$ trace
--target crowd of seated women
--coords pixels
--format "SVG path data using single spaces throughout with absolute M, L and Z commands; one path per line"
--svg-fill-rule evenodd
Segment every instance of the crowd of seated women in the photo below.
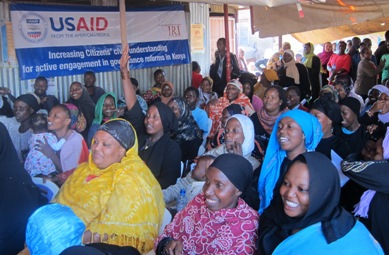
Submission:
M 42 120 L 42 100 L 31 93 L 21 95 L 13 101 L 13 115 L 0 115 L 0 191 L 0 224 L 0 254 L 144 254 L 151 251 L 157 254 L 326 254 L 380 254 L 389 253 L 389 223 L 384 210 L 389 206 L 389 179 L 386 172 L 389 158 L 389 89 L 376 81 L 366 94 L 359 95 L 353 85 L 363 86 L 360 69 L 353 80 L 347 63 L 339 64 L 342 59 L 347 60 L 341 41 L 338 56 L 314 55 L 312 43 L 304 44 L 304 64 L 295 63 L 293 50 L 285 48 L 279 52 L 284 55 L 270 66 L 272 83 L 257 80 L 247 73 L 226 83 L 223 97 L 218 98 L 212 91 L 212 79 L 204 77 L 198 89 L 187 89 L 182 96 L 174 95 L 174 86 L 160 69 L 154 73 L 155 85 L 141 97 L 136 92 L 136 82 L 128 68 L 128 48 L 124 49 L 120 60 L 123 100 L 111 92 L 103 93 L 95 104 L 80 81 L 70 85 L 70 97 L 65 103 L 52 106 Z M 182 191 L 186 192 L 187 204 L 164 229 L 160 229 L 168 204 L 179 198 Z M 58 184 L 60 191 L 52 201 L 45 201 L 42 192 L 32 181 L 31 176 Z M 316 86 L 315 68 L 325 57 L 329 63 L 329 84 Z M 361 66 L 367 64 L 369 51 L 365 48 L 360 51 Z M 263 93 L 255 95 L 255 87 L 264 83 Z M 329 53 L 327 45 L 322 52 Z

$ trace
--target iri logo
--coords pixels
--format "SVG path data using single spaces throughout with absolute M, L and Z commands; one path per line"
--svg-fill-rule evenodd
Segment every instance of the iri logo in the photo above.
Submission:
M 48 30 L 47 23 L 44 18 L 40 15 L 36 13 L 32 12 L 27 12 L 29 13 L 24 14 L 19 21 L 19 30 L 26 41 L 33 43 L 38 43 L 42 41 L 46 38 L 47 32 Z
M 180 25 L 168 25 L 168 32 L 170 37 L 181 36 Z

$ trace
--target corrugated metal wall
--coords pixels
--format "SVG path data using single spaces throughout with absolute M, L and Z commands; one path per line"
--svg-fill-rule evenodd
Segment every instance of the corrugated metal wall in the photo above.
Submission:
M 190 24 L 203 24 L 204 28 L 204 44 L 205 48 L 204 52 L 200 53 L 192 53 L 192 60 L 198 62 L 201 68 L 201 73 L 204 77 L 209 75 L 209 69 L 211 64 L 210 51 L 211 47 L 210 46 L 210 38 L 209 8 L 210 8 L 209 4 L 197 3 L 189 3 L 190 15 Z
M 176 66 L 172 66 L 156 67 L 152 69 L 139 69 L 131 71 L 131 76 L 135 78 L 139 81 L 139 87 L 142 93 L 143 92 L 150 88 L 154 84 L 153 73 L 156 69 L 160 68 L 164 70 L 166 74 L 166 78 L 171 81 L 172 81 L 175 86 L 175 95 L 183 95 L 184 90 L 191 85 L 191 65 L 178 65 Z M 17 96 L 24 93 L 31 92 L 26 81 L 21 81 L 19 78 L 19 72 L 17 67 L 12 67 L 4 65 L 0 65 L 0 87 L 6 87 L 10 89 L 13 95 Z M 96 73 L 96 85 L 101 87 L 108 91 L 112 91 L 121 96 L 122 94 L 120 72 L 116 71 L 112 72 Z M 54 82 L 57 86 L 57 96 L 60 101 L 63 102 L 68 98 L 70 84 L 74 81 L 80 81 L 83 85 L 83 75 L 73 75 L 69 76 L 55 77 Z

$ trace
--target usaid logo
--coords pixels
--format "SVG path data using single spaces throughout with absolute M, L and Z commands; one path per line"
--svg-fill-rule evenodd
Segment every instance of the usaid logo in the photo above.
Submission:
M 28 13 L 24 14 L 21 18 L 19 22 L 19 30 L 24 38 L 28 41 L 32 43 L 38 43 L 42 41 L 46 38 L 48 27 L 47 28 L 47 23 L 41 15 L 31 12 Z

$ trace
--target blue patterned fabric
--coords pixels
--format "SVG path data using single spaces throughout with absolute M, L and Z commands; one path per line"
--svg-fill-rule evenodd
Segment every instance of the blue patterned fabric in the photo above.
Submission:
M 64 250 L 69 247 L 82 244 L 82 236 L 85 230 L 85 225 L 74 213 L 70 207 L 59 204 L 49 204 L 38 209 L 31 215 L 27 223 L 26 236 L 26 243 L 31 255 L 55 255 L 59 254 Z

